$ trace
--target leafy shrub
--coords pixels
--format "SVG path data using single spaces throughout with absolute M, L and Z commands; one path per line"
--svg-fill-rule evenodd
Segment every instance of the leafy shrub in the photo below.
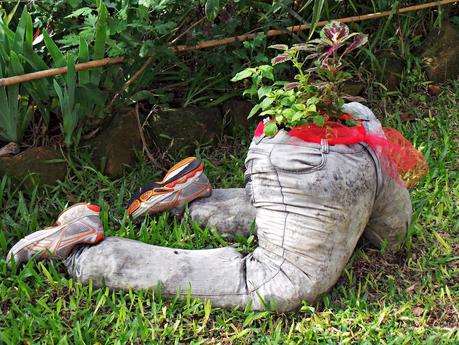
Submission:
M 14 85 L 4 88 L 0 88 L 0 140 L 16 142 L 20 143 L 32 118 L 33 113 L 36 107 L 31 101 L 30 97 L 23 95 L 30 95 L 36 99 L 36 103 L 45 119 L 49 121 L 49 113 L 44 104 L 49 98 L 49 94 L 47 91 L 47 80 L 42 80 L 20 85 Z M 14 12 L 7 14 L 5 11 L 0 19 L 0 77 L 14 76 L 19 75 L 36 68 L 46 68 L 44 61 L 33 51 L 32 42 L 32 24 L 31 17 L 24 8 L 15 32 L 11 31 L 7 25 Z
M 103 112 L 108 95 L 99 88 L 102 72 L 102 68 L 79 72 L 78 83 L 76 74 L 70 78 L 59 76 L 53 82 L 54 86 L 46 79 L 29 82 L 0 89 L 0 140 L 6 141 L 21 142 L 37 107 L 46 125 L 50 123 L 50 114 L 54 114 L 58 118 L 62 118 L 64 141 L 67 146 L 78 142 L 74 136 L 80 120 L 89 115 L 97 116 Z M 32 19 L 25 6 L 14 33 L 9 27 L 18 7 L 16 5 L 9 14 L 4 10 L 0 22 L 0 71 L 1 77 L 14 76 L 29 72 L 48 69 L 48 64 L 54 67 L 61 67 L 66 65 L 69 59 L 76 60 L 70 52 L 67 59 L 47 31 L 43 30 L 42 34 L 46 49 L 52 60 L 47 62 L 48 58 L 44 53 L 39 54 L 34 44 L 34 36 Z M 81 36 L 79 42 L 78 59 L 83 62 L 93 59 L 99 59 L 104 57 L 107 32 L 107 21 L 108 13 L 104 2 L 99 2 L 97 21 L 96 21 L 93 47 L 89 47 L 88 42 Z M 60 104 L 60 111 L 55 105 Z M 60 87 L 60 83 L 67 85 Z M 55 101 L 56 96 L 60 102 Z
M 238 81 L 248 78 L 252 79 L 252 85 L 244 93 L 258 98 L 259 102 L 254 106 L 249 115 L 249 118 L 261 110 L 259 116 L 268 116 L 274 120 L 266 125 L 264 129 L 266 135 L 271 136 L 276 134 L 280 128 L 291 128 L 312 122 L 321 127 L 329 117 L 337 117 L 341 115 L 341 108 L 344 104 L 344 99 L 351 96 L 343 96 L 340 91 L 340 85 L 347 80 L 351 79 L 352 75 L 344 69 L 346 55 L 367 43 L 367 36 L 363 34 L 351 33 L 347 25 L 337 22 L 330 22 L 320 32 L 320 38 L 304 43 L 296 44 L 290 47 L 284 44 L 277 44 L 270 47 L 284 52 L 272 59 L 272 65 L 288 62 L 292 63 L 297 74 L 293 77 L 296 81 L 277 81 L 273 72 L 273 66 L 265 65 L 253 68 L 248 68 L 238 73 L 231 81 Z M 304 68 L 311 60 L 314 67 L 304 70 Z M 301 58 L 302 53 L 309 53 L 302 60 Z M 353 125 L 352 120 L 348 119 L 348 125 Z M 266 80 L 271 81 L 267 85 Z
M 204 40 L 217 39 L 249 32 L 280 28 L 298 24 L 315 23 L 320 19 L 357 15 L 386 10 L 424 1 L 420 0 L 381 1 L 371 2 L 360 0 L 349 2 L 326 0 L 303 1 L 229 0 L 192 0 L 188 1 L 170 0 L 44 0 L 32 2 L 0 2 L 2 27 L 19 28 L 23 18 L 15 14 L 27 8 L 33 19 L 27 19 L 27 42 L 43 35 L 45 43 L 23 44 L 25 53 L 15 50 L 25 73 L 65 65 L 67 53 L 77 58 L 77 62 L 83 62 L 84 44 L 88 47 L 86 58 L 91 59 L 104 56 L 126 56 L 126 64 L 77 73 L 76 95 L 83 93 L 88 101 L 80 104 L 80 126 L 87 123 L 82 121 L 91 117 L 102 117 L 110 93 L 114 93 L 139 70 L 147 57 L 154 57 L 150 67 L 118 99 L 126 103 L 146 101 L 152 104 L 167 104 L 173 106 L 184 106 L 200 104 L 215 105 L 238 93 L 228 82 L 234 74 L 244 68 L 268 63 L 270 56 L 266 52 L 269 40 L 265 35 L 257 36 L 254 40 L 232 45 L 178 54 L 173 54 L 169 45 L 185 44 L 192 45 Z M 363 62 L 379 75 L 383 75 L 379 59 L 373 54 L 383 49 L 392 49 L 406 61 L 407 68 L 418 68 L 420 63 L 411 51 L 418 46 L 425 27 L 433 26 L 439 15 L 434 11 L 423 11 L 385 19 L 350 24 L 353 29 L 371 34 L 372 39 L 370 49 L 363 49 L 358 60 L 352 61 L 357 65 Z M 43 80 L 21 85 L 18 90 L 24 103 L 17 103 L 23 113 L 31 105 L 34 114 L 40 114 L 47 125 L 56 126 L 56 121 L 62 121 L 52 80 Z M 285 40 L 289 46 L 307 40 L 314 30 L 289 35 Z M 96 53 L 101 46 L 95 42 L 105 34 L 103 54 Z M 288 69 L 275 67 L 286 79 L 290 77 Z M 60 87 L 65 88 L 65 78 L 56 77 Z M 28 121 L 17 121 L 27 127 Z M 3 59 L 9 59 L 9 50 Z M 396 20 L 398 25 L 391 25 Z M 97 99 L 90 99 L 94 95 Z

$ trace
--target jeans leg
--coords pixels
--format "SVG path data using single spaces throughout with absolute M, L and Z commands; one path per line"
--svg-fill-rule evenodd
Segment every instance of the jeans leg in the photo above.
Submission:
M 376 246 L 381 247 L 385 245 L 391 250 L 397 250 L 405 238 L 411 221 L 412 209 L 409 193 L 405 187 L 391 178 L 383 174 L 381 170 L 381 165 L 377 156 L 369 147 L 368 151 L 372 157 L 376 166 L 378 181 L 377 195 L 369 222 L 364 232 L 363 236 Z M 343 106 L 343 110 L 356 115 L 356 117 L 365 121 L 364 123 L 368 132 L 383 134 L 382 126 L 370 109 L 363 105 L 356 102 L 352 102 Z
M 250 198 L 247 194 L 245 189 L 241 188 L 232 188 L 230 189 L 214 189 L 210 197 L 194 200 L 189 207 L 190 214 L 193 220 L 199 223 L 203 226 L 214 226 L 221 233 L 227 234 L 249 236 L 252 224 L 255 219 L 255 208 L 251 205 Z
M 405 187 L 393 179 L 387 176 L 383 176 L 383 183 L 380 191 L 376 199 L 370 219 L 364 233 L 364 237 L 377 247 L 387 246 L 386 248 L 392 251 L 398 250 L 406 237 L 409 226 L 411 222 L 412 211 L 412 207 L 409 193 Z
M 192 288 L 192 295 L 196 297 L 203 297 L 212 299 L 217 306 L 225 306 L 246 305 L 248 298 L 245 277 L 245 260 L 235 249 L 230 247 L 207 250 L 184 250 L 155 246 L 128 239 L 115 237 L 109 237 L 97 245 L 83 247 L 76 250 L 66 261 L 67 268 L 72 276 L 85 284 L 91 280 L 95 286 L 106 286 L 112 289 L 148 289 L 155 288 L 159 283 L 163 295 L 168 296 L 174 295 L 179 291 L 181 295 L 186 295 L 189 288 Z
M 74 251 L 65 262 L 68 272 L 77 280 L 85 284 L 91 280 L 95 287 L 106 286 L 112 289 L 153 289 L 160 285 L 163 296 L 174 296 L 177 292 L 184 297 L 191 288 L 191 296 L 210 299 L 215 307 L 245 307 L 251 300 L 253 310 L 261 310 L 265 308 L 265 303 L 275 300 L 274 307 L 280 311 L 290 310 L 297 306 L 300 297 L 297 293 L 295 287 L 301 281 L 295 281 L 294 268 L 285 263 L 280 273 L 279 268 L 284 258 L 258 247 L 252 254 L 244 257 L 233 248 L 229 247 L 205 250 L 184 250 L 155 246 L 124 238 L 110 237 L 96 245 L 81 247 Z

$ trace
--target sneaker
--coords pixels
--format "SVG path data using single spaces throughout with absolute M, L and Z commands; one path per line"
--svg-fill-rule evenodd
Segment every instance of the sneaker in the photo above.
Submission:
M 46 259 L 52 257 L 63 259 L 67 258 L 76 245 L 81 244 L 95 244 L 101 241 L 104 237 L 103 228 L 99 216 L 100 209 L 98 206 L 89 204 L 77 204 L 61 212 L 55 226 L 47 228 L 35 232 L 22 239 L 14 245 L 7 255 L 7 262 L 11 266 L 11 260 L 14 256 L 15 264 L 19 266 L 28 261 L 34 256 L 38 259 Z
M 99 206 L 88 203 L 77 203 L 67 208 L 59 214 L 55 226 L 59 226 L 73 221 L 79 218 L 88 214 L 88 209 L 98 213 L 100 212 Z
M 208 180 L 203 171 L 204 167 L 200 160 L 194 157 L 189 157 L 173 166 L 166 174 L 163 180 L 159 182 L 150 182 L 140 188 L 138 192 L 133 195 L 127 206 L 128 214 L 135 219 L 146 214 L 153 214 L 174 209 L 179 212 L 183 210 L 184 204 L 198 198 L 210 196 L 212 189 Z

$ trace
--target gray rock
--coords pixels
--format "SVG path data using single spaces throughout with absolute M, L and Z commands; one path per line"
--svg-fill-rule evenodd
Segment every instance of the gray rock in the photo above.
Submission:
M 13 178 L 14 181 L 19 182 L 26 178 L 25 184 L 28 187 L 36 183 L 43 185 L 55 185 L 57 181 L 62 180 L 65 178 L 67 171 L 67 165 L 64 161 L 56 162 L 56 160 L 62 160 L 62 155 L 56 150 L 49 147 L 32 147 L 17 155 L 10 157 L 0 157 L 0 176 L 7 175 Z
M 423 47 L 422 56 L 425 60 L 428 66 L 426 70 L 428 78 L 433 81 L 440 83 L 447 80 L 456 79 L 459 75 L 459 29 L 450 22 L 444 22 L 442 26 L 441 30 L 435 29 L 432 31 L 423 43 Z
M 378 59 L 382 68 L 384 73 L 383 76 L 383 81 L 388 91 L 395 91 L 399 88 L 402 74 L 404 69 L 404 65 L 401 59 L 393 52 L 386 51 L 378 55 Z
M 11 142 L 2 147 L 0 147 L 0 157 L 10 156 L 18 154 L 20 151 L 19 145 L 13 142 Z
M 363 92 L 365 88 L 365 85 L 361 82 L 357 82 L 350 81 L 343 83 L 343 85 L 342 90 L 343 94 L 351 96 L 360 96 Z
M 172 155 L 182 152 L 187 154 L 191 154 L 199 144 L 213 144 L 222 133 L 223 129 L 223 120 L 221 112 L 218 108 L 205 108 L 189 107 L 187 108 L 161 110 L 151 116 L 148 122 L 147 132 L 151 141 L 158 147 L 161 152 L 166 152 Z
M 134 164 L 136 159 L 135 150 L 142 150 L 142 144 L 136 118 L 135 109 L 125 109 L 114 115 L 109 125 L 98 134 L 95 138 L 91 139 L 83 144 L 90 147 L 93 151 L 93 161 L 106 175 L 113 177 L 118 177 L 122 176 L 124 168 Z
M 248 101 L 244 100 L 230 99 L 222 104 L 222 113 L 225 118 L 226 126 L 227 133 L 234 134 L 241 130 L 246 129 L 255 124 L 261 118 L 255 117 L 248 119 L 247 117 L 254 104 Z

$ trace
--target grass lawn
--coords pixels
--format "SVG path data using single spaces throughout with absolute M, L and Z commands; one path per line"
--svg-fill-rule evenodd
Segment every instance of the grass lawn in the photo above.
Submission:
M 387 125 L 398 128 L 424 153 L 430 164 L 430 173 L 411 193 L 415 214 L 405 247 L 398 254 L 387 254 L 361 242 L 336 286 L 315 305 L 305 305 L 296 313 L 282 314 L 213 308 L 209 302 L 190 299 L 163 299 L 158 291 L 138 291 L 116 292 L 81 285 L 67 277 L 62 264 L 30 263 L 16 272 L 8 271 L 5 260 L 7 250 L 24 235 L 52 224 L 59 213 L 66 206 L 79 201 L 93 201 L 102 207 L 101 217 L 108 237 L 113 235 L 137 239 L 152 244 L 182 248 L 212 248 L 227 245 L 212 229 L 203 229 L 188 221 L 179 221 L 166 214 L 148 219 L 140 226 L 133 225 L 127 218 L 123 208 L 131 193 L 139 185 L 161 175 L 145 163 L 140 163 L 122 179 L 112 180 L 100 174 L 89 164 L 87 155 L 82 151 L 71 157 L 71 169 L 66 180 L 56 187 L 28 189 L 13 185 L 9 179 L 0 180 L 0 343 L 95 344 L 193 343 L 256 344 L 360 343 L 365 344 L 459 344 L 459 99 L 459 85 L 454 84 L 444 88 L 439 97 L 426 97 L 416 94 L 409 99 L 395 96 L 370 104 Z M 207 173 L 215 187 L 238 187 L 243 185 L 244 160 L 250 136 L 246 134 L 236 138 L 225 138 L 219 149 L 202 148 L 198 154 L 206 164 Z M 255 244 L 250 239 L 239 239 L 230 243 L 246 252 Z M 416 122 L 400 122 L 407 112 L 416 117 Z

